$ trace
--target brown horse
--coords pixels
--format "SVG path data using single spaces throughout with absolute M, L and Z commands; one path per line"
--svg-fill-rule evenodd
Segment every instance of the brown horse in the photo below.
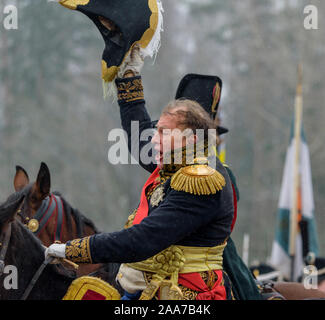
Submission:
M 26 197 L 21 208 L 18 213 L 22 221 L 42 242 L 46 247 L 57 241 L 62 242 L 91 235 L 99 232 L 93 223 L 76 209 L 71 207 L 69 203 L 57 192 L 50 193 L 51 183 L 50 171 L 45 163 L 41 164 L 35 183 L 30 183 L 27 172 L 21 166 L 16 166 L 16 173 L 14 179 L 14 187 L 16 192 L 21 191 L 25 188 Z M 88 274 L 98 269 L 101 265 L 81 265 L 77 273 L 79 276 Z
M 30 292 L 25 298 L 32 300 L 53 300 L 62 299 L 71 283 L 76 277 L 75 272 L 64 269 L 62 265 L 47 265 L 37 279 L 35 283 L 30 287 L 31 281 L 37 273 L 44 260 L 44 248 L 40 240 L 20 222 L 17 216 L 17 211 L 26 197 L 23 190 L 10 196 L 6 202 L 0 206 L 0 296 L 0 300 L 20 300 L 26 293 L 26 289 L 30 288 Z M 5 265 L 17 268 L 16 288 L 6 288 L 4 284 L 7 276 Z M 116 275 L 119 267 L 118 263 L 105 265 L 107 271 L 104 280 L 119 289 L 115 281 Z

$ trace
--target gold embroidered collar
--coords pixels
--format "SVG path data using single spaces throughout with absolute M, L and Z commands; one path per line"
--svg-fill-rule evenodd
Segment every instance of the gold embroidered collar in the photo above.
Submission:
M 172 150 L 164 155 L 164 159 L 169 162 L 168 164 L 164 164 L 162 168 L 159 173 L 160 177 L 160 180 L 165 180 L 171 177 L 179 170 L 184 167 L 194 164 L 194 159 L 203 157 L 208 158 L 209 154 L 208 144 L 199 143 L 194 145 L 187 145 L 182 148 Z

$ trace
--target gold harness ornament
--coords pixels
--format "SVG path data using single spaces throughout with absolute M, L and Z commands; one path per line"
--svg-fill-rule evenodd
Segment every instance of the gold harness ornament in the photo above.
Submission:
M 27 226 L 30 231 L 34 233 L 39 229 L 39 223 L 37 219 L 32 219 L 28 222 Z

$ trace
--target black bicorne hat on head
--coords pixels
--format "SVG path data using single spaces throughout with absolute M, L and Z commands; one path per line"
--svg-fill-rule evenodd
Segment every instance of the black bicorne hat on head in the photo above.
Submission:
M 176 94 L 175 99 L 187 99 L 192 100 L 197 102 L 206 110 L 213 120 L 216 118 L 217 113 L 221 96 L 222 86 L 222 81 L 219 77 L 215 76 L 204 75 L 194 74 L 188 74 L 183 77 L 179 84 Z M 217 125 L 217 131 L 219 135 L 225 134 L 229 131 L 228 129 Z M 153 127 L 157 124 L 158 120 L 152 122 Z
M 102 77 L 105 82 L 111 82 L 116 78 L 119 68 L 135 44 L 139 44 L 141 53 L 143 57 L 152 56 L 158 51 L 160 43 L 160 32 L 162 29 L 162 6 L 160 0 L 60 0 L 60 4 L 69 9 L 80 11 L 91 19 L 95 24 L 99 30 L 105 42 L 105 48 L 102 57 Z
M 194 74 L 189 74 L 184 76 L 179 85 L 177 90 L 175 99 L 186 99 L 193 100 L 199 103 L 209 114 L 215 120 L 217 113 L 221 96 L 222 86 L 222 81 L 219 77 L 215 76 L 204 75 Z M 220 135 L 228 132 L 228 129 L 218 126 L 218 134 Z

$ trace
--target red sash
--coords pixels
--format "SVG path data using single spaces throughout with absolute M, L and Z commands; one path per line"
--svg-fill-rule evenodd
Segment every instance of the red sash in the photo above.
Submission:
M 133 225 L 139 224 L 144 218 L 148 216 L 148 209 L 149 211 L 148 202 L 146 196 L 146 191 L 147 187 L 156 182 L 155 180 L 159 177 L 159 171 L 160 171 L 159 167 L 157 167 L 150 176 L 144 186 L 141 193 L 140 205 L 139 206 L 135 217 L 133 223 Z
M 226 289 L 224 285 L 222 285 L 223 274 L 222 270 L 216 270 L 214 271 L 217 276 L 217 280 L 214 285 L 212 289 L 209 289 L 201 277 L 199 273 L 179 274 L 179 284 L 180 284 L 192 290 L 200 292 L 199 293 L 196 298 L 196 300 L 226 300 L 227 298 L 226 293 Z

